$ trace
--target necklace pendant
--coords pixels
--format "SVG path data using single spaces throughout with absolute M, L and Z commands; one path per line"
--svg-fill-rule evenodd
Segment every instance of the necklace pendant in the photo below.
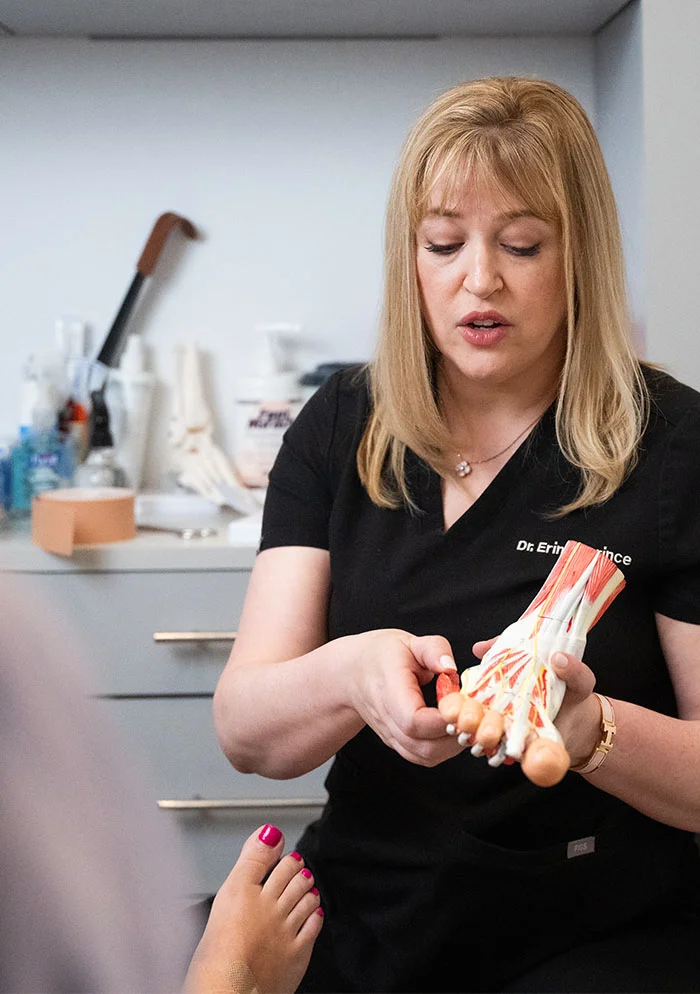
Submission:
M 463 478 L 467 476 L 471 473 L 472 469 L 471 465 L 467 460 L 463 459 L 456 465 L 455 470 L 458 477 Z

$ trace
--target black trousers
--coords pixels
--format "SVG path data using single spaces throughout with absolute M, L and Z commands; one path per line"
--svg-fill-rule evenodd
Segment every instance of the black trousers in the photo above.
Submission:
M 700 991 L 700 915 L 681 914 L 674 920 L 642 920 L 615 934 L 564 951 L 500 985 L 475 984 L 468 954 L 460 963 L 464 983 L 442 983 L 438 967 L 416 975 L 409 990 L 461 994 L 499 991 L 503 994 L 618 994 L 693 994 Z M 337 972 L 326 936 L 317 943 L 312 964 L 299 989 L 299 994 L 344 994 L 354 989 Z M 504 943 L 503 959 L 508 961 L 508 948 Z
M 700 920 L 697 915 L 679 915 L 677 921 L 641 922 L 615 935 L 566 951 L 502 987 L 503 994 L 527 994 L 531 992 L 574 992 L 585 994 L 596 992 L 634 992 L 640 994 L 647 992 L 669 992 L 680 994 L 700 991 Z
M 567 860 L 556 845 L 536 854 L 505 851 L 477 840 L 463 841 L 459 860 L 436 873 L 434 867 L 390 866 L 372 858 L 368 846 L 359 863 L 300 843 L 299 848 L 314 873 L 327 916 L 300 990 L 301 994 L 418 994 L 517 992 L 608 992 L 700 992 L 700 863 L 692 837 L 645 819 L 640 826 L 637 817 L 598 836 L 595 853 Z

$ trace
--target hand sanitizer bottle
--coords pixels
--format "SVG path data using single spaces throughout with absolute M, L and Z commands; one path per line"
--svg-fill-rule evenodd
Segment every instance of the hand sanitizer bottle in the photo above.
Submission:
M 56 382 L 56 370 L 53 358 L 32 356 L 25 370 L 25 376 L 22 387 L 22 407 L 20 421 L 19 438 L 12 451 L 12 514 L 20 517 L 30 514 L 32 498 L 44 491 L 70 485 L 73 471 L 72 450 L 63 443 L 57 427 L 58 409 L 60 405 L 60 394 Z

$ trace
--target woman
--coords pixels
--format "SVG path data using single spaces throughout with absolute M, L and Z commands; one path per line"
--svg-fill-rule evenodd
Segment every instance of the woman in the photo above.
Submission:
M 323 891 L 327 920 L 302 991 L 698 990 L 700 874 L 692 835 L 700 826 L 700 524 L 692 509 L 700 480 L 700 395 L 638 362 L 630 346 L 619 230 L 611 187 L 593 129 L 575 98 L 550 82 L 498 77 L 467 83 L 448 92 L 427 109 L 408 138 L 395 174 L 387 219 L 385 303 L 377 357 L 366 372 L 338 375 L 310 401 L 290 430 L 271 476 L 261 543 L 234 651 L 215 695 L 215 717 L 221 745 L 235 768 L 281 778 L 299 775 L 337 754 L 327 782 L 330 804 L 298 845 Z M 462 749 L 434 706 L 433 675 L 474 665 L 472 642 L 498 634 L 530 603 L 569 538 L 604 550 L 622 564 L 628 585 L 589 636 L 586 662 L 559 656 L 552 663 L 568 688 L 556 722 L 574 767 L 589 769 L 602 737 L 601 709 L 593 686 L 612 701 L 618 731 L 606 762 L 587 775 L 571 771 L 553 789 L 536 788 L 516 765 L 494 769 Z

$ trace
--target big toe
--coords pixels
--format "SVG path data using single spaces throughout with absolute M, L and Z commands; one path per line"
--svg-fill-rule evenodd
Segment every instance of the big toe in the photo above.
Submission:
M 260 884 L 279 860 L 284 846 L 284 835 L 275 825 L 267 824 L 262 826 L 249 836 L 243 846 L 239 857 L 232 871 L 238 878 L 245 878 L 248 882 Z

